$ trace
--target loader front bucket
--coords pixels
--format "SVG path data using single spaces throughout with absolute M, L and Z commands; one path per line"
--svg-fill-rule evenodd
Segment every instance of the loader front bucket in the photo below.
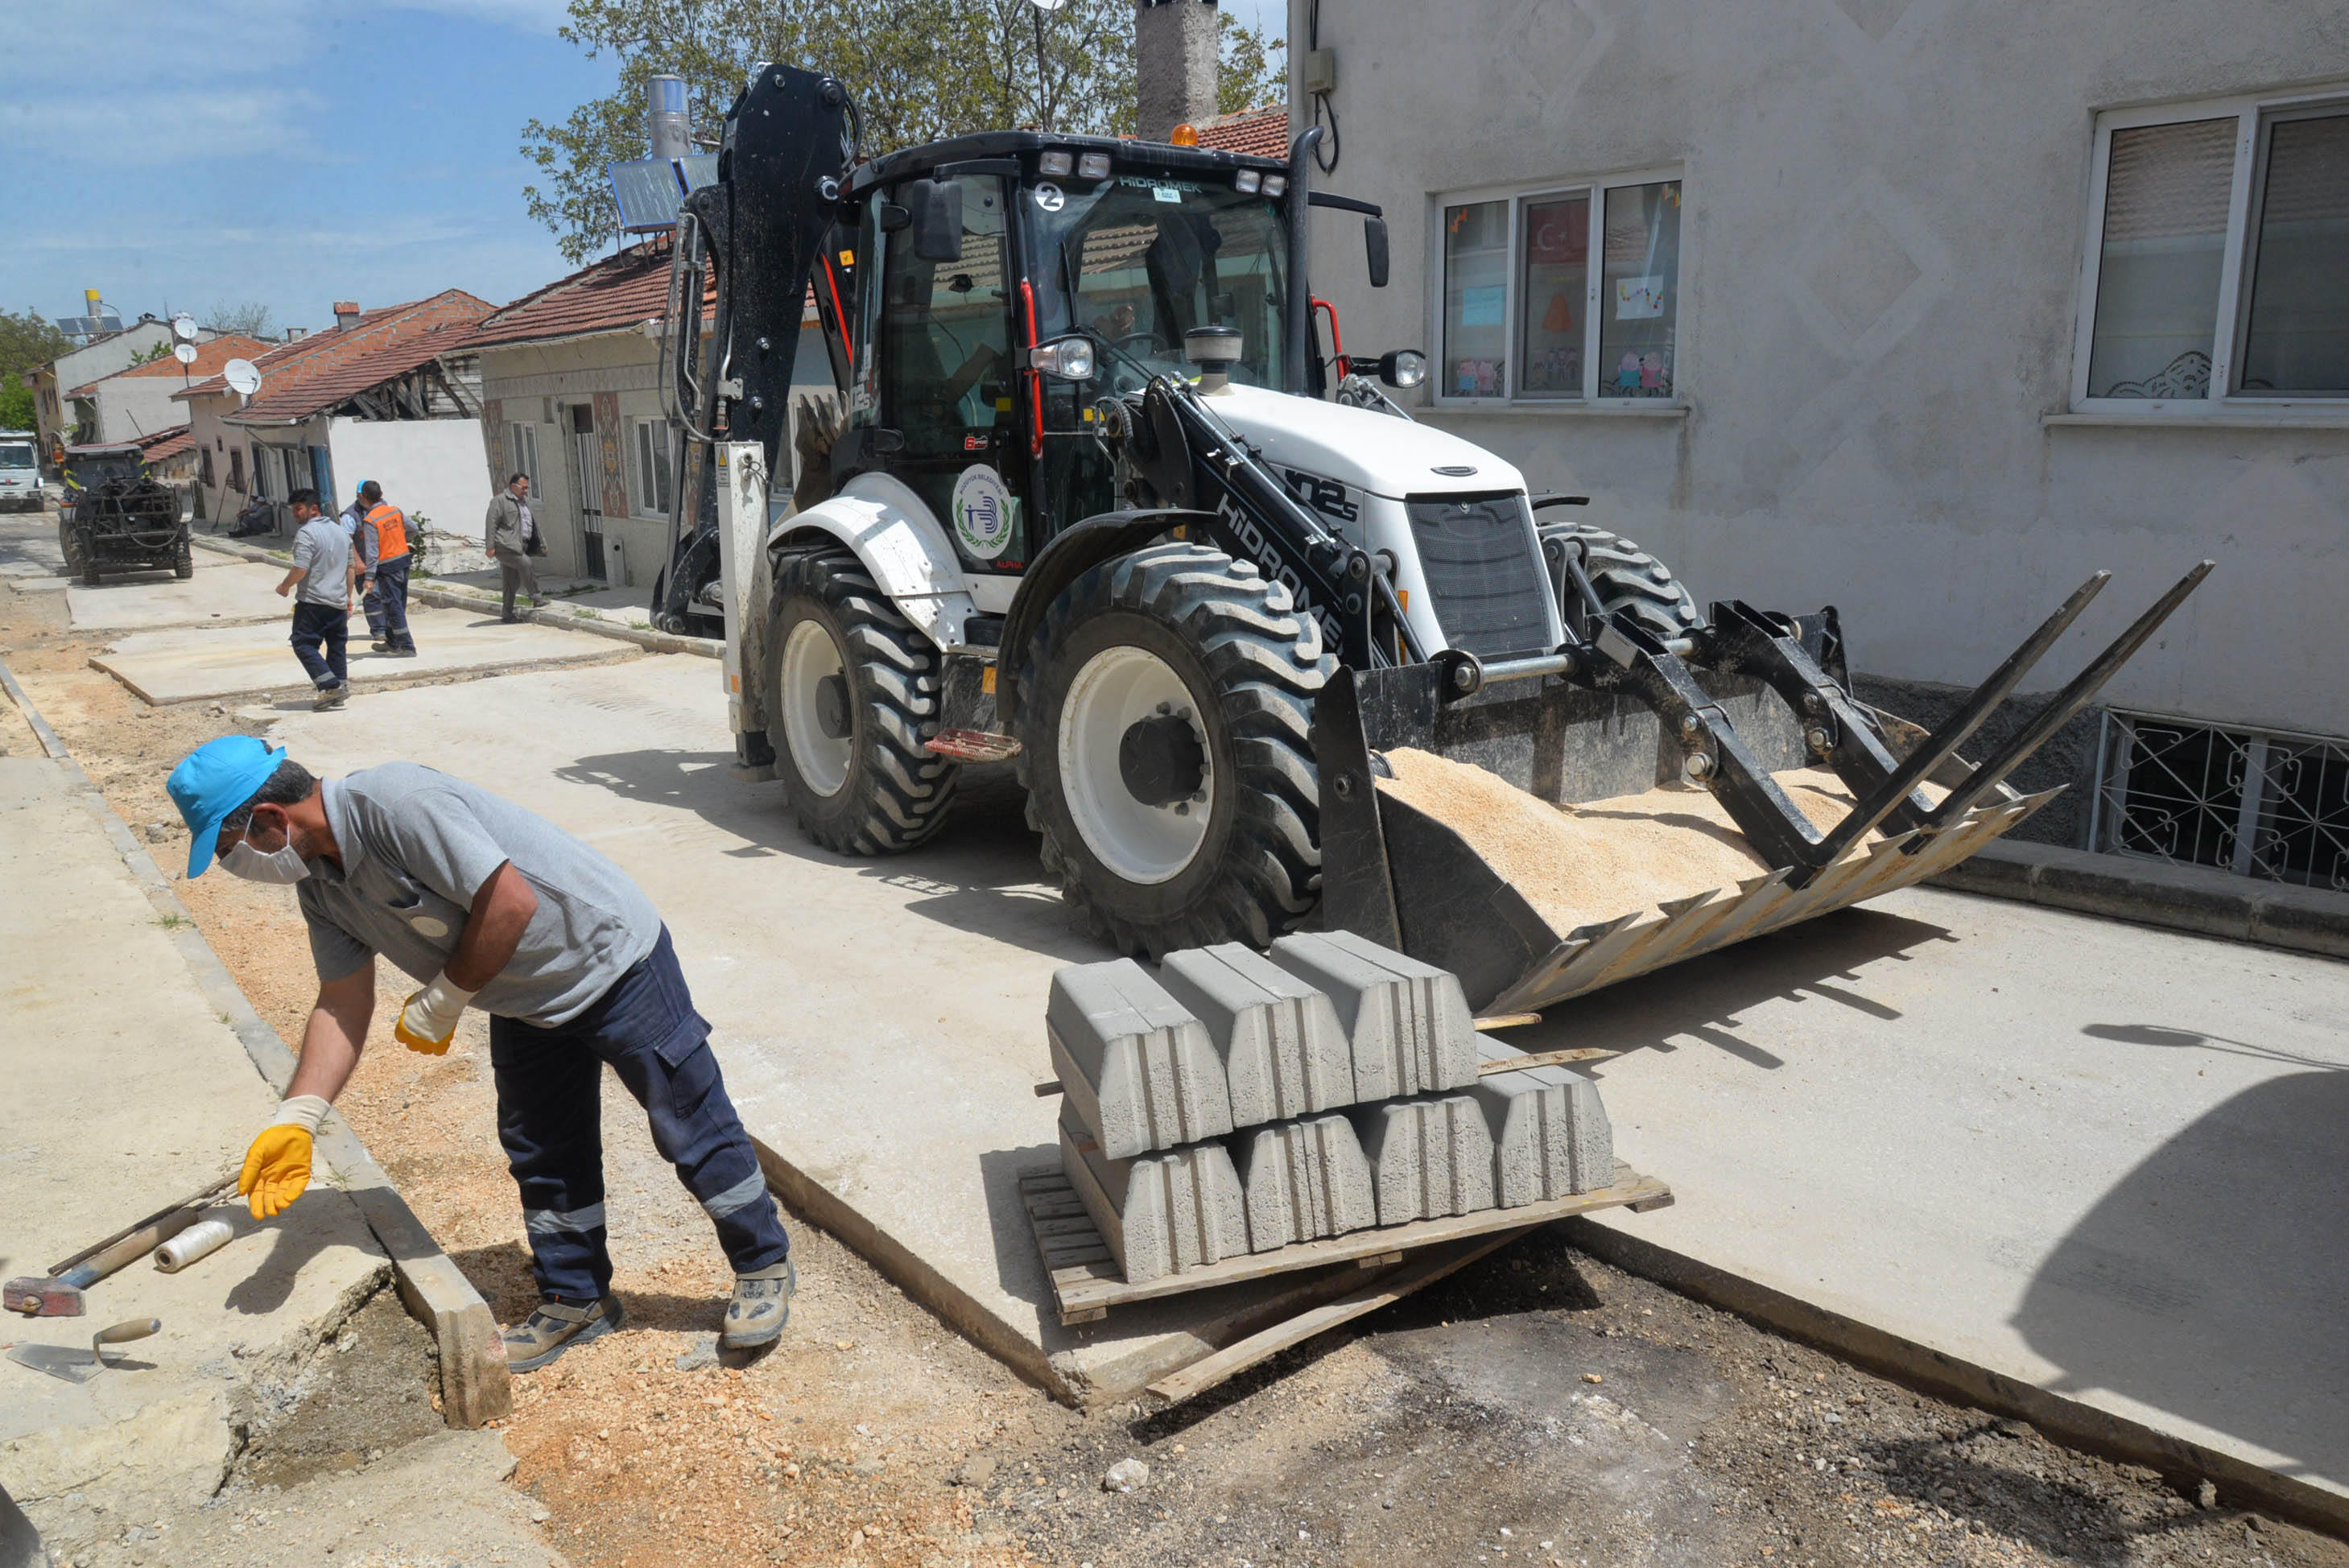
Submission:
M 1657 645 L 1652 662 L 1670 667 L 1665 701 L 1606 686 L 1613 673 L 1492 681 L 1468 696 L 1445 701 L 1454 665 L 1433 663 L 1337 673 L 1318 700 L 1313 736 L 1319 772 L 1323 920 L 1457 974 L 1479 1015 L 1530 1011 L 1931 878 L 2022 822 L 2060 790 L 2023 796 L 2001 782 L 2028 752 L 2011 746 L 1975 769 L 1954 748 L 2101 584 L 2094 579 L 1936 733 L 1854 704 L 1816 655 L 1822 620 L 1762 616 L 1742 605 L 1714 606 L 1713 623 L 1734 629 L 1681 660 Z M 2085 702 L 2209 570 L 2205 562 L 2151 610 L 2025 727 L 2034 747 Z M 1755 626 L 1777 640 L 1776 665 L 1753 675 Z M 1688 767 L 1699 748 L 1734 767 Z M 1788 824 L 1755 820 L 1770 801 Z

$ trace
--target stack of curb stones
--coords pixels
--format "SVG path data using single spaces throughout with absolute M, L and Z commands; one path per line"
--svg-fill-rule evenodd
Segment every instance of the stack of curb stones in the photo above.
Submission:
M 1050 1061 L 1065 1093 L 1059 1138 L 1066 1176 L 1133 1284 L 1237 1256 L 1361 1230 L 1541 1202 L 1608 1187 L 1615 1175 L 1610 1128 L 1594 1081 L 1562 1067 L 1481 1075 L 1480 1064 L 1518 1056 L 1478 1035 L 1456 977 L 1346 932 L 1283 936 L 1266 955 L 1236 943 L 1167 954 L 1156 977 L 1132 959 L 1065 968 L 1054 975 L 1047 1019 Z

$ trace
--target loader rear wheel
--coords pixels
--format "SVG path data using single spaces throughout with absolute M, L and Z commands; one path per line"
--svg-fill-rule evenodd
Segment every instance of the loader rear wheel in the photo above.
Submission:
M 842 853 L 877 855 L 914 849 L 941 828 L 955 793 L 956 766 L 925 748 L 940 717 L 938 655 L 883 594 L 861 562 L 843 550 L 797 556 L 778 573 L 766 653 L 765 690 L 778 777 L 801 829 L 817 843 Z
M 192 547 L 189 541 L 183 540 L 176 546 L 172 560 L 172 569 L 178 581 L 192 579 L 193 572 Z
M 1237 939 L 1261 947 L 1304 919 L 1319 895 L 1318 785 L 1309 734 L 1314 698 L 1336 666 L 1312 619 L 1296 612 L 1288 590 L 1218 551 L 1186 542 L 1152 547 L 1092 568 L 1055 600 L 1021 664 L 1019 769 L 1046 868 L 1060 882 L 1075 922 L 1125 953 L 1152 954 Z
M 1593 632 L 1587 605 L 1566 575 L 1563 563 L 1568 551 L 1580 550 L 1584 571 L 1609 614 L 1623 609 L 1660 637 L 1677 637 L 1702 627 L 1702 618 L 1692 595 L 1662 562 L 1631 541 L 1588 523 L 1568 522 L 1542 526 L 1539 536 L 1545 562 L 1559 594 L 1568 627 L 1588 640 Z

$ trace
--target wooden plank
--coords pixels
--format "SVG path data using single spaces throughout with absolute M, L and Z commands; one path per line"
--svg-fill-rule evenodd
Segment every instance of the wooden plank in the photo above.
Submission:
M 1170 1402 L 1187 1398 L 1323 1332 L 1369 1314 L 1451 1274 L 1525 1234 L 1529 1227 L 1520 1227 L 1466 1239 L 1432 1251 L 1380 1281 L 1229 1346 L 1149 1386 L 1148 1391 Z
M 1479 1066 L 1479 1076 L 1485 1076 L 1615 1057 L 1625 1053 L 1619 1050 L 1604 1048 L 1569 1048 L 1485 1062 Z
M 1053 1281 L 1062 1312 L 1157 1298 L 1268 1277 L 1278 1274 L 1442 1243 L 1502 1230 L 1516 1230 L 1593 1210 L 1669 1202 L 1670 1188 L 1618 1162 L 1615 1181 L 1608 1188 L 1513 1209 L 1486 1209 L 1469 1214 L 1364 1230 L 1340 1236 L 1227 1259 L 1134 1285 L 1121 1279 L 1096 1279 L 1081 1285 Z
M 1540 1023 L 1542 1015 L 1537 1012 L 1516 1012 L 1478 1017 L 1473 1019 L 1473 1026 L 1479 1032 L 1490 1032 L 1535 1025 Z

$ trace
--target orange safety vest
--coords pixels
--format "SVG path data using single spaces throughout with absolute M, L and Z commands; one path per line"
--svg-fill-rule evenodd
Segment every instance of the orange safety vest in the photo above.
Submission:
M 366 521 L 377 531 L 378 562 L 398 558 L 409 553 L 404 514 L 388 502 L 380 502 L 367 514 Z

